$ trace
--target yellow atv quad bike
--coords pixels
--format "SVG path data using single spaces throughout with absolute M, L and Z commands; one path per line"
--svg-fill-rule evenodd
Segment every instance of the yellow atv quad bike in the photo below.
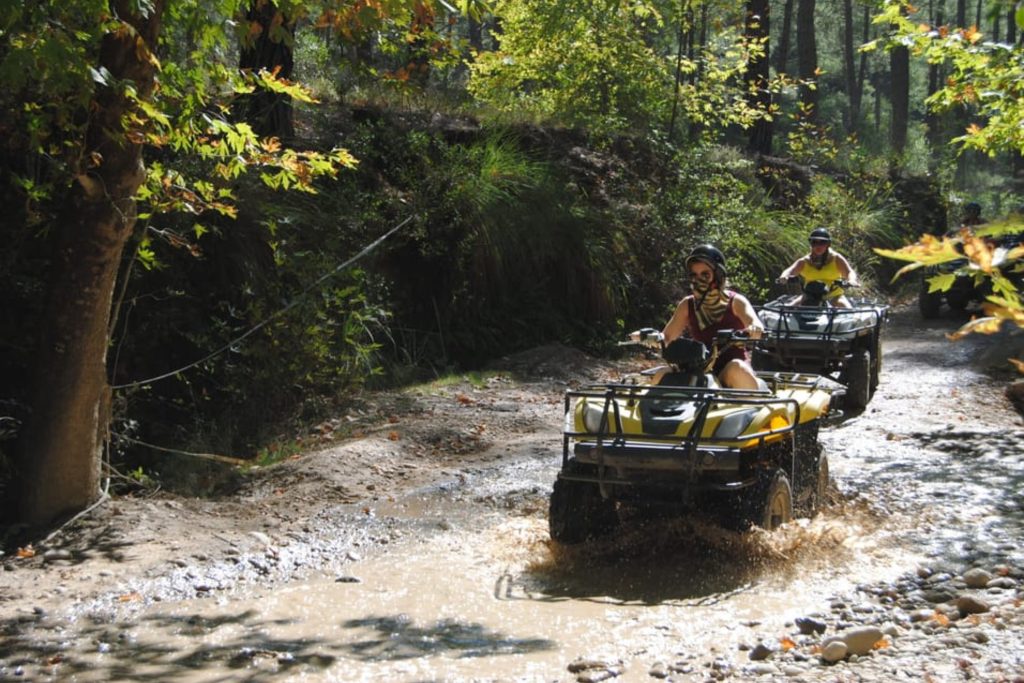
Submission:
M 753 342 L 727 330 L 720 334 L 710 353 L 702 343 L 690 339 L 677 340 L 665 348 L 659 332 L 648 327 L 633 334 L 631 343 L 660 347 L 669 365 L 643 372 L 652 379 L 644 383 L 606 383 L 565 392 L 562 464 L 550 498 L 549 531 L 554 542 L 571 545 L 607 533 L 619 525 L 622 509 L 685 515 L 699 510 L 726 527 L 743 531 L 754 524 L 770 530 L 800 514 L 813 515 L 821 503 L 829 481 L 828 462 L 818 440 L 818 428 L 829 418 L 832 399 L 842 388 L 819 376 L 785 372 L 758 372 L 759 390 L 722 389 L 710 371 L 719 349 L 728 344 Z

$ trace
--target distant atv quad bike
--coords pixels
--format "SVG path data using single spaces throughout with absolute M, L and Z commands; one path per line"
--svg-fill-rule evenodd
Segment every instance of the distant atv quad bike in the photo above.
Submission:
M 842 384 L 846 388 L 841 408 L 859 412 L 867 406 L 879 383 L 882 361 L 882 331 L 889 314 L 889 306 L 860 298 L 850 298 L 851 308 L 837 307 L 828 302 L 828 295 L 837 288 L 849 288 L 848 282 L 838 280 L 828 284 L 818 281 L 806 282 L 798 295 L 786 294 L 756 309 L 766 329 L 760 343 L 753 349 L 753 365 L 760 370 L 780 370 L 818 374 Z M 799 276 L 788 279 L 789 287 L 799 287 Z
M 941 314 L 943 302 L 955 312 L 964 312 L 970 305 L 983 303 L 993 292 L 992 281 L 979 267 L 973 266 L 966 257 L 924 268 L 918 298 L 918 305 L 921 316 L 926 319 L 936 318 Z M 1009 262 L 1006 255 L 1013 249 L 1024 243 L 1024 234 L 1004 235 L 994 241 L 993 263 L 999 264 L 1000 270 L 1019 290 L 1024 286 L 1024 262 Z M 952 282 L 947 289 L 942 290 L 940 283 L 951 278 Z
M 623 510 L 680 516 L 699 512 L 728 528 L 743 530 L 754 524 L 770 530 L 791 519 L 795 511 L 808 516 L 814 514 L 823 501 L 829 480 L 828 462 L 818 440 L 819 426 L 829 417 L 833 384 L 817 376 L 779 372 L 758 374 L 762 388 L 753 391 L 721 388 L 709 370 L 723 344 L 751 342 L 729 332 L 722 333 L 710 353 L 700 341 L 680 339 L 664 348 L 660 332 L 646 329 L 633 333 L 630 343 L 660 350 L 669 364 L 643 372 L 644 381 L 593 385 L 565 392 L 562 464 L 550 498 L 549 525 L 551 539 L 562 544 L 574 544 L 609 532 L 619 525 Z

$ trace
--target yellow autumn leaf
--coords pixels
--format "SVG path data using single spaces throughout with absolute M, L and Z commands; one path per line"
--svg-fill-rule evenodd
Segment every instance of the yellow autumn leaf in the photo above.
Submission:
M 983 271 L 987 273 L 991 272 L 992 268 L 992 248 L 988 246 L 985 240 L 974 235 L 966 231 L 962 231 L 962 239 L 964 254 Z
M 894 259 L 919 263 L 923 265 L 934 265 L 963 257 L 956 249 L 957 241 L 945 236 L 940 238 L 932 235 L 923 235 L 918 242 L 895 250 L 878 248 L 872 249 L 879 255 Z
M 997 317 L 991 316 L 986 316 L 979 318 L 973 319 L 954 332 L 947 335 L 950 340 L 958 340 L 972 333 L 991 334 L 998 332 L 1002 325 L 1003 320 Z

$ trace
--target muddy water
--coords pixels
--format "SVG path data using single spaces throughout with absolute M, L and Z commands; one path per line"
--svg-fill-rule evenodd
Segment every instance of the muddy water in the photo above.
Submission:
M 552 546 L 546 536 L 546 501 L 558 465 L 559 435 L 537 435 L 514 446 L 514 457 L 501 467 L 460 472 L 438 485 L 374 508 L 340 507 L 329 512 L 334 521 L 362 529 L 357 536 L 377 541 L 351 550 L 340 571 L 273 588 L 239 589 L 199 600 L 86 609 L 39 624 L 34 638 L 50 644 L 63 679 L 379 681 L 577 680 L 568 667 L 578 659 L 600 661 L 622 681 L 649 681 L 657 663 L 677 663 L 674 680 L 703 680 L 714 658 L 739 667 L 748 662 L 746 646 L 791 631 L 794 618 L 827 610 L 830 600 L 866 584 L 888 582 L 924 563 L 1024 560 L 1024 513 L 1016 498 L 1024 483 L 1020 419 L 989 392 L 972 365 L 980 351 L 978 342 L 952 347 L 941 336 L 954 326 L 948 320 L 926 328 L 905 322 L 890 329 L 881 387 L 866 412 L 822 433 L 838 490 L 833 506 L 813 520 L 802 520 L 772 533 L 731 534 L 696 520 L 625 525 L 621 534 L 571 550 Z

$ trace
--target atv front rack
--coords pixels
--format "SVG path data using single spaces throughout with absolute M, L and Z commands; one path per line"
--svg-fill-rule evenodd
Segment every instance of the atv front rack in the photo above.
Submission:
M 816 344 L 831 344 L 837 347 L 850 343 L 855 338 L 871 333 L 888 319 L 888 306 L 863 305 L 851 307 L 813 307 L 783 304 L 776 301 L 758 307 L 759 314 L 767 312 L 778 322 L 773 326 L 767 326 L 761 338 L 762 343 L 812 342 Z
M 611 485 L 658 485 L 680 480 L 690 486 L 699 481 L 706 486 L 723 490 L 743 488 L 756 482 L 756 472 L 749 467 L 752 455 L 761 452 L 767 443 L 781 441 L 801 423 L 801 405 L 797 399 L 775 395 L 780 388 L 813 390 L 820 387 L 820 377 L 792 373 L 758 373 L 769 386 L 769 390 L 745 390 L 696 387 L 613 384 L 595 385 L 565 392 L 565 422 L 561 479 L 598 483 L 603 489 Z M 771 423 L 762 429 L 723 436 L 704 435 L 709 412 L 730 407 L 758 410 L 766 406 L 790 417 L 781 424 Z M 622 412 L 628 409 L 642 414 L 664 412 L 670 424 L 672 410 L 687 414 L 688 428 L 683 432 L 655 428 L 632 434 L 624 429 Z M 593 401 L 601 407 L 601 419 L 597 429 L 576 430 L 575 405 L 580 400 Z M 571 457 L 582 467 L 568 468 Z

